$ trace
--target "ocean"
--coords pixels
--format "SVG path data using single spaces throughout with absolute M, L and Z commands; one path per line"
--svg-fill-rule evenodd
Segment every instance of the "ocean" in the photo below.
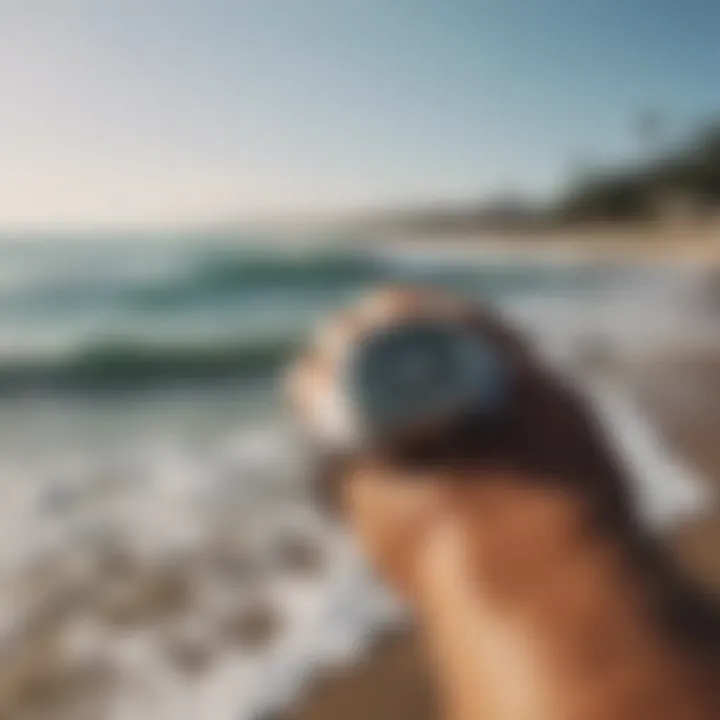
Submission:
M 447 285 L 500 302 L 509 297 L 588 294 L 610 280 L 593 268 L 526 267 L 496 263 L 485 267 L 396 258 L 378 252 L 263 249 L 259 242 L 251 249 L 220 241 L 176 242 L 140 241 L 56 242 L 0 245 L 0 437 L 16 447 L 25 440 L 32 442 L 33 454 L 58 442 L 63 446 L 122 441 L 128 434 L 186 432 L 196 436 L 277 412 L 276 380 L 288 358 L 319 316 L 376 284 L 409 281 Z
M 612 386 L 582 374 L 588 355 L 627 358 L 720 341 L 716 319 L 702 312 L 697 269 L 552 261 L 525 261 L 476 253 L 458 255 L 355 243 L 352 248 L 276 245 L 257 238 L 118 239 L 37 241 L 0 242 L 0 645 L 12 649 L 19 629 L 35 622 L 38 603 L 51 603 L 71 586 L 104 597 L 108 554 L 121 549 L 135 565 L 159 574 L 169 565 L 185 568 L 194 599 L 178 627 L 215 658 L 206 671 L 190 680 L 169 660 L 157 630 L 167 619 L 115 633 L 99 611 L 79 610 L 64 619 L 72 661 L 106 659 L 123 680 L 105 717 L 201 718 L 243 720 L 287 703 L 319 665 L 356 658 L 375 628 L 402 618 L 402 608 L 373 581 L 345 534 L 321 515 L 310 499 L 303 455 L 285 421 L 278 380 L 286 364 L 321 315 L 380 284 L 412 282 L 447 287 L 494 306 L 527 334 L 547 357 L 586 386 L 622 454 L 637 476 L 639 503 L 659 526 L 684 512 L 694 512 L 705 502 L 696 479 L 668 452 L 630 400 Z M 281 629 L 261 650 L 227 646 L 219 630 L 221 618 L 259 593 L 275 611 Z M 249 553 L 262 568 L 251 591 L 232 574 L 212 573 L 196 559 L 211 546 L 234 558 Z M 277 569 L 278 543 L 289 534 L 311 544 L 323 559 L 318 574 Z M 19 603 L 19 589 L 52 566 L 54 592 Z
M 666 334 L 678 313 L 673 301 L 687 279 L 683 274 L 591 265 L 508 262 L 498 259 L 469 262 L 387 251 L 266 248 L 258 241 L 249 245 L 205 238 L 193 242 L 134 240 L 0 243 L 0 437 L 15 448 L 25 440 L 31 441 L 33 454 L 58 442 L 65 446 L 121 441 L 129 434 L 188 432 L 196 436 L 277 413 L 276 380 L 287 360 L 319 316 L 379 283 L 418 282 L 450 287 L 500 306 L 545 338 L 564 345 L 584 335 L 610 341 L 622 334 Z M 641 306 L 628 316 L 628 302 L 620 313 L 612 310 L 632 293 L 649 303 L 670 293 L 663 301 L 672 312 L 639 317 Z

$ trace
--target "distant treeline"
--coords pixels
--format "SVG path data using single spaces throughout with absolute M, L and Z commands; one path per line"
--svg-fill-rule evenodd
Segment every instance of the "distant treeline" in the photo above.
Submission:
M 699 216 L 720 207 L 720 123 L 700 131 L 679 147 L 662 153 L 650 160 L 627 168 L 588 173 L 583 180 L 574 184 L 551 210 L 552 215 L 558 222 L 589 221 L 627 221 L 649 219 L 668 214 L 678 213 Z
M 506 199 L 493 201 L 475 205 L 441 205 L 419 209 L 400 210 L 375 213 L 368 217 L 362 218 L 354 225 L 362 230 L 366 229 L 414 234 L 467 234 L 482 230 L 519 230 L 547 223 L 547 212 L 543 207 L 535 206 L 522 199 L 511 197 Z
M 519 196 L 508 195 L 489 202 L 378 213 L 360 220 L 359 225 L 367 228 L 423 234 L 470 233 L 481 231 L 495 232 L 552 229 L 574 224 L 645 221 L 669 216 L 698 218 L 720 209 L 720 123 L 694 133 L 688 140 L 670 149 L 652 153 L 652 157 L 620 167 L 587 169 L 580 178 L 574 178 L 559 196 L 545 203 L 530 202 Z

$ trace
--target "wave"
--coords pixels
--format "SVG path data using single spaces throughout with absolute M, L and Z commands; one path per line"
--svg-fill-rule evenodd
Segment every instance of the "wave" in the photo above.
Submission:
M 576 294 L 588 291 L 602 279 L 593 268 L 562 268 L 492 262 L 428 262 L 413 255 L 396 257 L 374 249 L 285 251 L 224 247 L 188 248 L 183 246 L 173 253 L 136 249 L 126 255 L 97 253 L 89 258 L 73 255 L 50 262 L 43 256 L 34 263 L 32 259 L 0 276 L 0 320 L 27 319 L 56 322 L 75 316 L 106 318 L 111 322 L 119 316 L 142 321 L 145 317 L 236 307 L 240 313 L 255 303 L 281 300 L 291 307 L 320 299 L 334 302 L 343 299 L 344 295 L 374 284 L 397 281 L 430 283 L 493 299 L 520 294 Z
M 356 254 L 317 254 L 295 257 L 281 257 L 215 252 L 198 258 L 189 272 L 168 281 L 130 288 L 121 300 L 124 305 L 143 310 L 161 310 L 229 297 L 241 300 L 249 295 L 279 292 L 290 293 L 306 290 L 315 293 L 342 289 L 382 280 L 385 275 L 383 265 L 372 258 Z
M 376 277 L 381 270 L 381 264 L 376 260 L 366 255 L 342 253 L 321 254 L 317 253 L 293 257 L 256 256 L 238 255 L 234 253 L 214 253 L 209 257 L 201 259 L 196 268 L 194 276 L 197 282 L 215 285 L 260 285 L 264 287 L 273 284 L 285 284 L 289 282 L 348 282 L 356 280 L 362 281 Z
M 298 338 L 286 336 L 261 340 L 203 344 L 193 343 L 181 343 L 156 345 L 135 340 L 90 343 L 78 350 L 67 354 L 16 358 L 0 359 L 0 395 L 5 397 L 36 392 L 117 392 L 165 385 L 233 380 L 254 381 L 272 377 L 278 374 L 302 341 Z
M 388 274 L 382 262 L 367 255 L 343 252 L 325 253 L 283 254 L 214 249 L 194 252 L 181 258 L 170 258 L 164 267 L 158 263 L 142 272 L 137 264 L 130 268 L 101 268 L 89 270 L 82 266 L 49 276 L 45 269 L 32 283 L 32 273 L 26 269 L 23 282 L 5 283 L 3 302 L 6 309 L 17 310 L 33 309 L 53 314 L 79 311 L 91 305 L 138 311 L 165 311 L 230 298 L 240 301 L 249 296 L 261 293 L 334 290 L 381 280 Z
M 364 288 L 381 282 L 410 280 L 452 287 L 471 296 L 486 298 L 503 309 L 546 344 L 572 352 L 577 339 L 593 334 L 608 342 L 617 337 L 644 345 L 653 337 L 682 337 L 707 331 L 705 325 L 696 327 L 667 295 L 669 286 L 664 276 L 653 285 L 654 276 L 638 283 L 611 271 L 584 266 L 563 268 L 493 262 L 427 262 L 411 253 L 396 257 L 371 249 L 256 250 L 223 246 L 154 248 L 101 248 L 70 253 L 56 249 L 51 256 L 26 254 L 13 259 L 13 268 L 0 276 L 0 396 L 44 390 L 108 392 L 176 383 L 269 378 L 278 371 L 318 314 L 349 299 Z M 640 300 L 649 295 L 651 301 L 636 302 L 620 289 L 630 287 Z M 660 297 L 669 307 L 658 313 Z

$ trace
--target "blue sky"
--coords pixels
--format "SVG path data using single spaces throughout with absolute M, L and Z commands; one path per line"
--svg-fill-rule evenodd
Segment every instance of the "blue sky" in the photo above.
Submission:
M 720 2 L 711 0 L 331 0 L 0 0 L 0 225 L 168 225 L 250 219 L 274 213 L 323 213 L 349 209 L 482 197 L 513 188 L 540 195 L 554 191 L 576 163 L 631 159 L 639 146 L 631 127 L 638 110 L 655 107 L 667 116 L 669 134 L 677 135 L 720 110 Z

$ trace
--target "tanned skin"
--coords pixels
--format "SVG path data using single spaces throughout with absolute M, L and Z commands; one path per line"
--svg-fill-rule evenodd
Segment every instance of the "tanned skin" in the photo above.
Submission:
M 629 485 L 584 402 L 552 375 L 504 323 L 470 304 L 425 290 L 391 288 L 328 321 L 294 367 L 289 386 L 294 409 L 302 424 L 312 431 L 335 419 L 328 417 L 329 395 L 342 392 L 341 357 L 366 333 L 406 319 L 446 317 L 473 329 L 500 350 L 513 378 L 513 391 L 506 410 L 491 422 L 477 418 L 433 428 L 385 448 L 359 448 L 331 465 L 330 484 L 373 566 L 415 609 L 437 683 L 444 715 L 449 720 L 718 720 L 720 716 L 720 614 L 714 603 L 680 575 L 663 548 L 638 524 L 629 497 Z

